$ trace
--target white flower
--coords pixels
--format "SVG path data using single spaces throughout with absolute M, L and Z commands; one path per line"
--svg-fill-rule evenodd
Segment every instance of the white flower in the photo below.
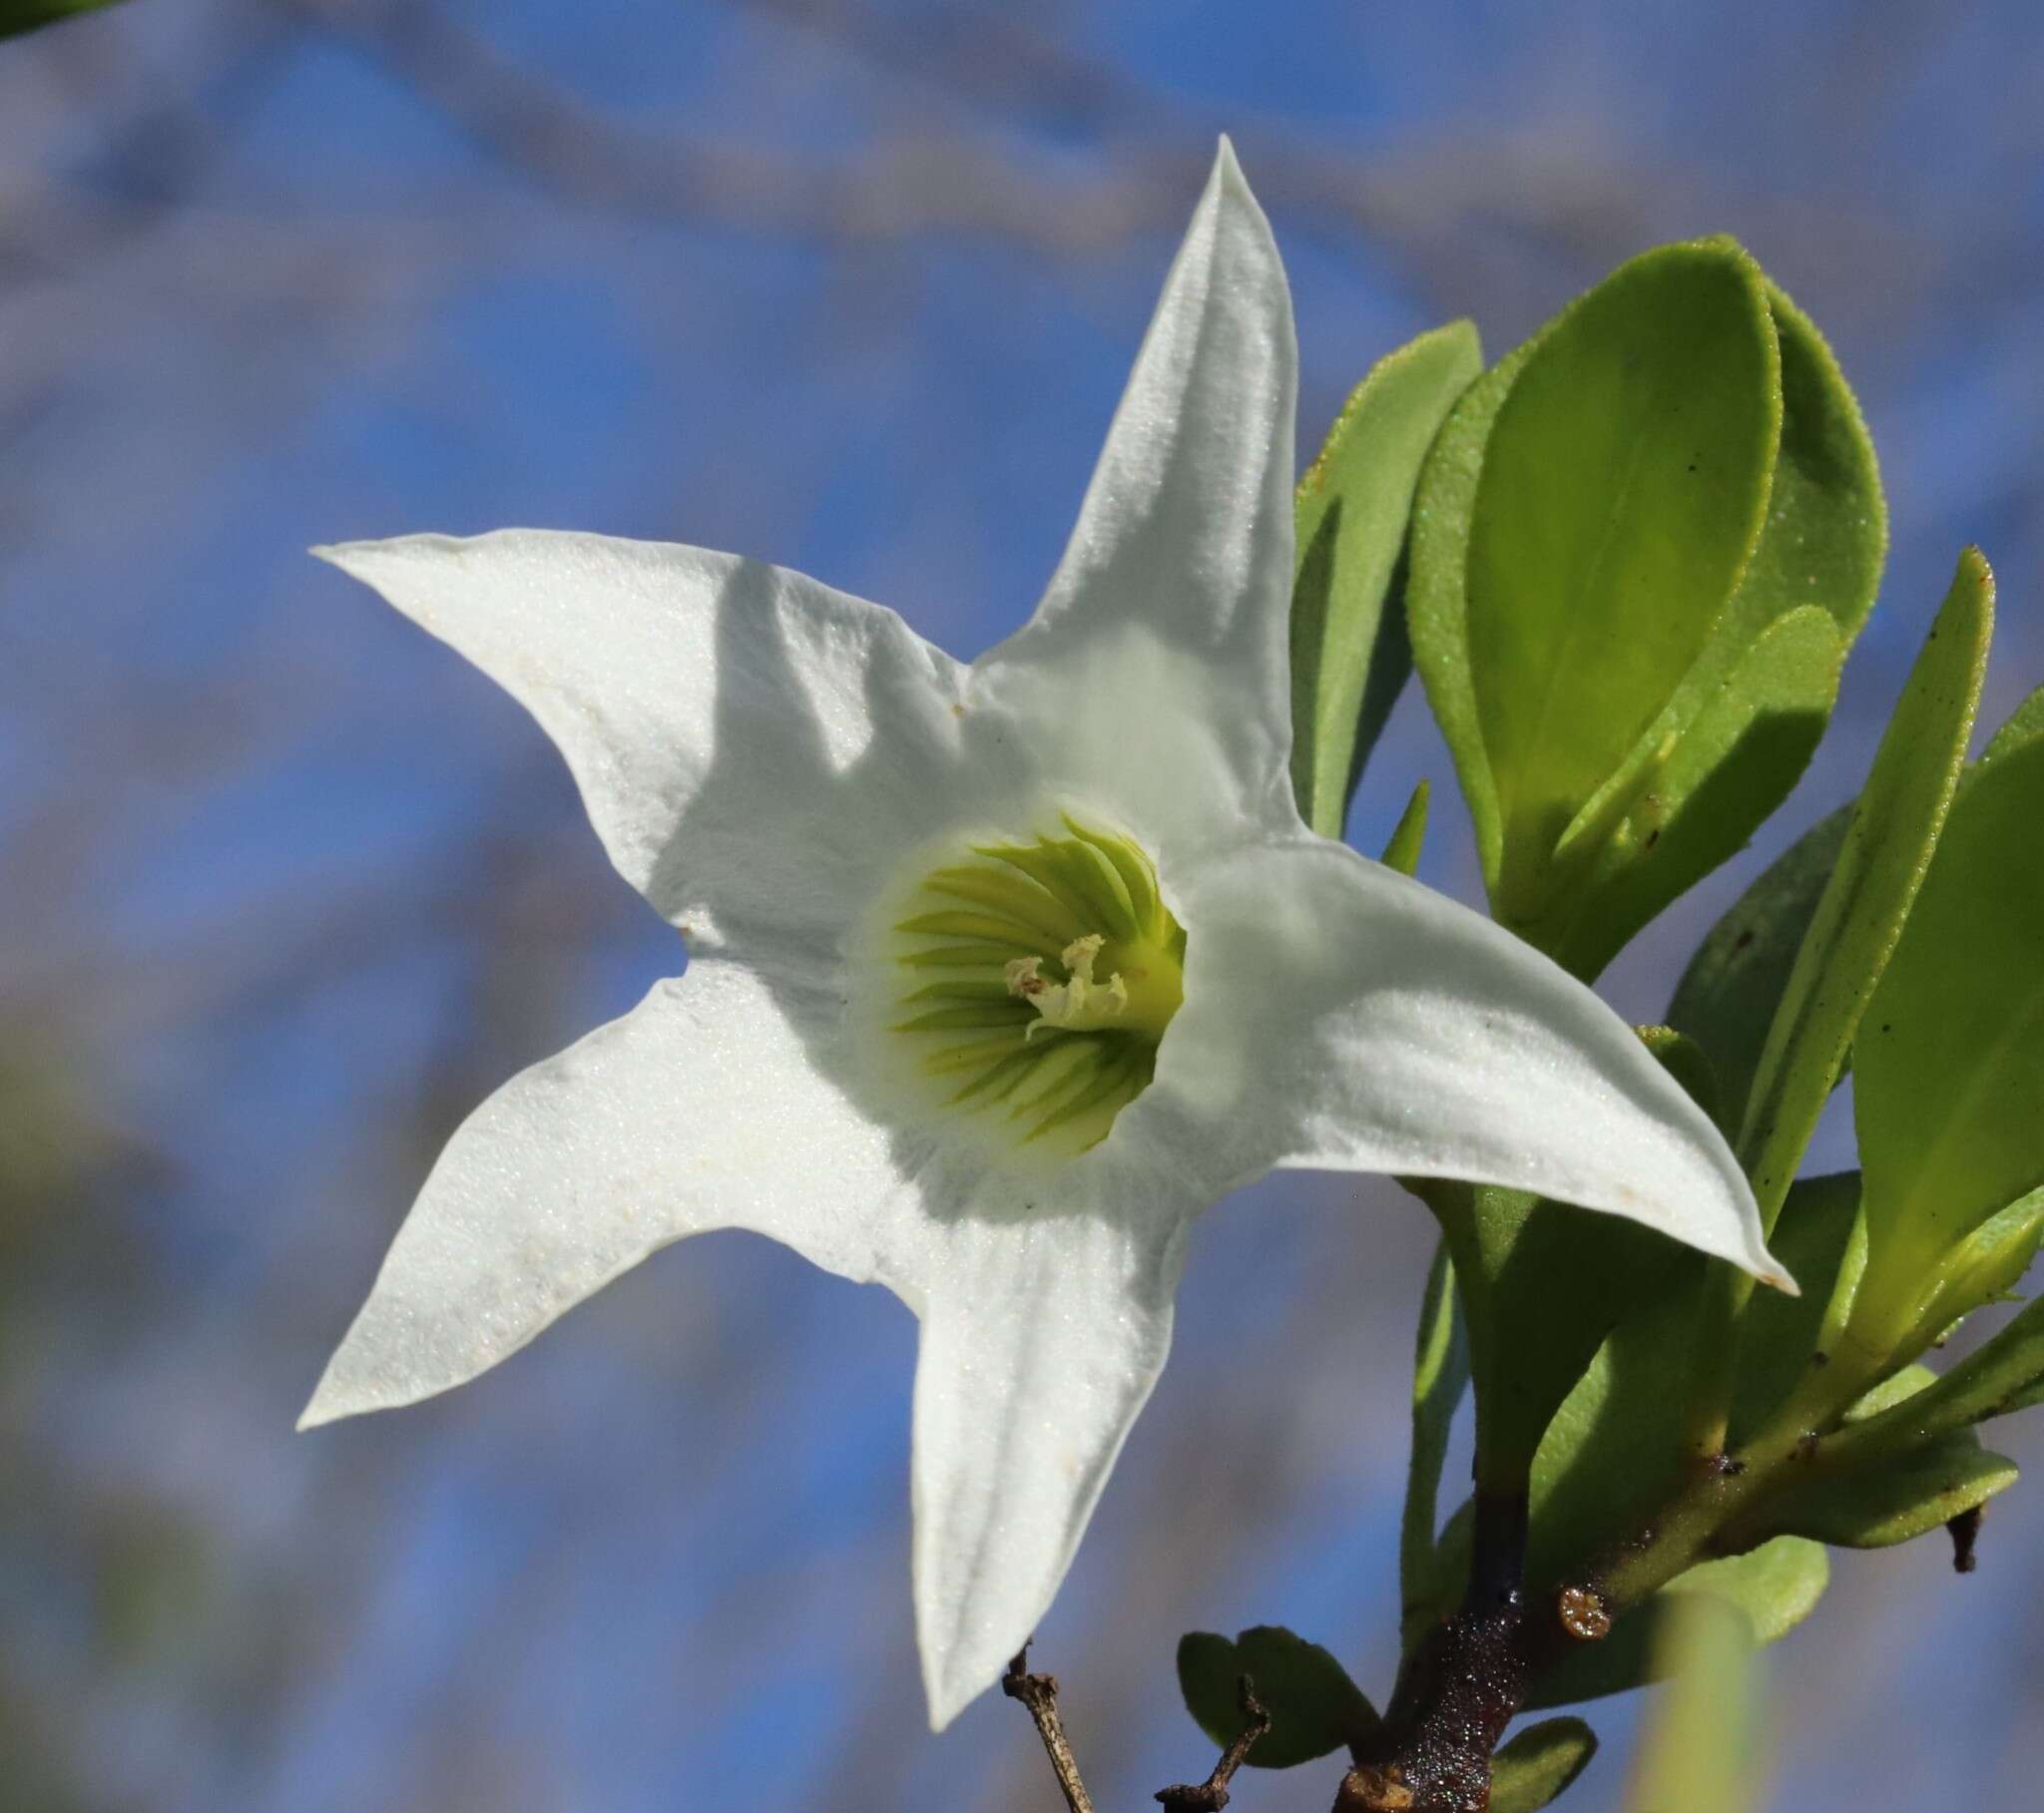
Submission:
M 657 1247 L 707 1228 L 767 1232 L 836 1274 L 888 1284 L 922 1322 L 913 1416 L 913 1583 L 926 1689 L 938 1727 L 994 1679 L 1052 1599 L 1128 1430 L 1165 1360 L 1188 1226 L 1215 1199 L 1280 1165 L 1441 1176 L 1518 1185 L 1639 1220 L 1777 1281 L 1748 1188 L 1722 1138 L 1621 1022 L 1585 988 L 1485 919 L 1304 829 L 1290 790 L 1287 656 L 1295 354 L 1286 283 L 1268 226 L 1225 142 L 1121 403 L 1066 555 L 1031 622 L 969 667 L 924 643 L 893 614 L 777 569 L 693 548 L 522 530 L 462 541 L 426 536 L 324 551 L 511 690 L 560 745 L 615 865 L 691 942 L 687 974 L 483 1103 L 442 1152 L 303 1422 L 407 1403 L 475 1377 Z

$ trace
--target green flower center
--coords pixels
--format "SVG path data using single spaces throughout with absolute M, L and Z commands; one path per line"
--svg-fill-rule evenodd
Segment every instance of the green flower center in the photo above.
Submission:
M 915 1069 L 946 1107 L 988 1117 L 1018 1143 L 1073 1155 L 1105 1139 L 1116 1118 L 1153 1080 L 1158 1047 L 1182 1000 L 1186 935 L 1161 898 L 1155 868 L 1131 840 L 1065 818 L 1067 837 L 970 846 L 966 860 L 933 870 L 915 887 L 891 933 L 903 984 L 892 1032 L 916 1044 Z

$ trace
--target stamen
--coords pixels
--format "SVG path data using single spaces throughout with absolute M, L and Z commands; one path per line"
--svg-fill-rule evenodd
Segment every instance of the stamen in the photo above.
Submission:
M 1065 835 L 973 846 L 967 860 L 933 869 L 918 883 L 893 929 L 896 961 L 917 981 L 898 996 L 904 1015 L 889 1030 L 926 1046 L 916 1070 L 937 1089 L 940 1106 L 970 1115 L 1005 1107 L 995 1121 L 1021 1145 L 1073 1155 L 1106 1138 L 1119 1112 L 1140 1095 L 1154 1076 L 1157 1048 L 1182 999 L 1185 934 L 1164 904 L 1149 859 L 1132 840 L 1063 817 Z

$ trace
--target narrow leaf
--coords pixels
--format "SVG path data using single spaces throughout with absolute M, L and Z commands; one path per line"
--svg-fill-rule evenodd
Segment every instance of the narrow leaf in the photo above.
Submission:
M 1408 876 L 1415 875 L 1421 853 L 1428 821 L 1430 798 L 1430 783 L 1423 777 L 1415 786 L 1413 793 L 1393 830 L 1380 859 L 1384 865 Z
M 1459 1315 L 1453 1266 L 1445 1239 L 1437 1246 L 1424 1289 L 1415 1353 L 1411 1406 L 1411 1451 L 1401 1527 L 1400 1556 L 1401 1602 L 1408 1605 L 1422 1596 L 1432 1571 L 1438 1508 L 1438 1492 L 1453 1416 L 1469 1380 L 1467 1340 Z
M 1936 1274 L 1940 1259 L 1999 1208 L 2044 1183 L 2044 738 L 2032 738 L 1977 768 L 1954 802 L 1906 929 L 1880 982 L 1856 1047 L 1856 1123 L 1865 1181 L 1870 1266 L 1853 1327 L 1875 1349 L 1907 1337 L 1911 1323 L 1940 1311 L 1924 1301 L 1923 1282 Z M 1971 1305 L 1951 1302 L 1951 1315 Z
M 1572 1717 L 1558 1717 L 1527 1727 L 1501 1748 L 1492 1759 L 1492 1782 L 1488 1813 L 1539 1813 L 1571 1786 L 1591 1761 L 1599 1744 L 1594 1732 L 1583 1720 Z
M 1916 896 L 1950 804 L 1976 709 L 1993 620 L 1993 577 L 1976 550 L 1968 550 L 1883 736 L 1838 859 L 1804 939 L 1761 1057 L 1740 1142 L 1766 1225 L 1770 1229 Z
M 1774 1014 L 1785 995 L 1798 949 L 1833 869 L 1851 821 L 1851 808 L 1842 807 L 1821 819 L 1776 860 L 1718 922 L 1689 963 L 1668 1010 L 1668 1023 L 1695 1038 L 1712 1059 L 1728 1118 L 1736 1125 L 1742 1119 Z M 1803 1274 L 1791 1261 L 1784 1260 L 1800 1282 Z
M 1798 1535 L 1840 1547 L 1868 1549 L 1892 1546 L 1940 1528 L 2014 1484 L 2019 1470 L 2013 1461 L 1983 1448 L 1971 1429 L 1955 1432 L 1804 1481 L 1768 1504 L 1763 1522 L 1766 1531 Z
M 1292 604 L 1293 779 L 1302 815 L 1321 835 L 1340 838 L 1349 796 L 1410 658 L 1403 636 L 1382 634 L 1400 616 L 1397 599 L 1408 524 L 1422 463 L 1453 403 L 1481 371 L 1480 341 L 1472 323 L 1459 320 L 1427 333 L 1380 360 L 1346 401 L 1317 457 L 1299 482 L 1295 506 L 1297 551 Z M 1372 693 L 1382 700 L 1379 711 L 1365 712 Z
M 1486 884 L 1494 887 L 1501 854 L 1502 832 L 1496 785 L 1485 741 L 1470 654 L 1466 568 L 1469 538 L 1486 444 L 1506 397 L 1538 341 L 1528 341 L 1479 378 L 1463 394 L 1440 433 L 1422 471 L 1413 511 L 1405 614 L 1413 661 L 1426 690 L 1429 706 L 1448 746 L 1471 817 Z

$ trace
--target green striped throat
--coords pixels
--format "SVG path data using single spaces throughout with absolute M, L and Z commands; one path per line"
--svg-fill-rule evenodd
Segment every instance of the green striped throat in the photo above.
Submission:
M 890 932 L 901 981 L 893 1033 L 913 1044 L 915 1074 L 944 1107 L 979 1118 L 1020 1145 L 1071 1156 L 1104 1140 L 1118 1114 L 1153 1081 L 1158 1046 L 1183 997 L 1184 932 L 1161 898 L 1154 866 L 1135 842 L 1063 816 L 1067 836 L 968 846 L 956 863 L 934 869 L 912 890 Z

